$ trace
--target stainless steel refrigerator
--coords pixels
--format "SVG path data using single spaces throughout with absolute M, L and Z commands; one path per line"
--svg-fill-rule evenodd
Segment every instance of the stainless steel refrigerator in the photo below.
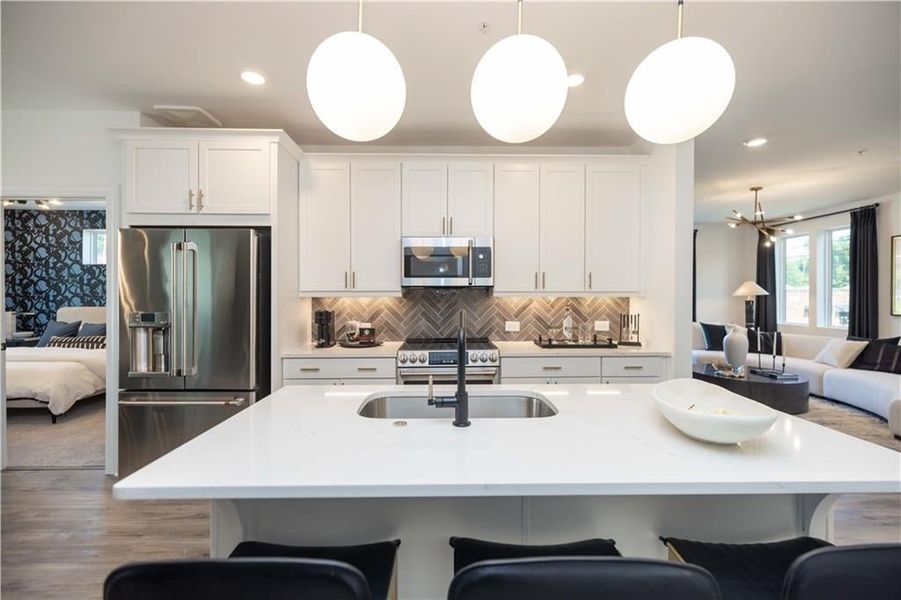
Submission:
M 224 228 L 132 228 L 119 230 L 119 476 L 125 476 L 249 406 L 270 392 L 270 246 L 268 229 Z

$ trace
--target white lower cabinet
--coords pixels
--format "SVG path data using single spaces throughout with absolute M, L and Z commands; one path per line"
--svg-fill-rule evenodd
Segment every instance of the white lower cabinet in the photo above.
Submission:
M 596 384 L 599 380 L 595 377 L 569 377 L 547 378 L 518 378 L 520 377 L 508 378 L 502 376 L 501 384 L 518 385 L 516 384 L 531 385 L 575 384 Z
M 396 382 L 394 378 L 387 379 L 383 378 L 378 378 L 368 379 L 362 378 L 340 379 L 292 379 L 284 378 L 284 385 L 331 385 L 335 386 L 354 385 L 392 385 Z
M 637 356 L 633 357 L 625 356 L 618 356 L 614 357 L 604 357 L 602 361 L 602 374 L 604 378 L 630 378 L 634 377 L 651 378 L 662 377 L 664 374 L 664 360 L 662 357 L 648 356 Z
M 658 356 L 581 356 L 577 357 L 554 355 L 501 358 L 501 384 L 587 384 L 606 383 L 613 384 L 636 383 L 654 383 L 662 380 L 665 375 L 665 358 Z
M 661 377 L 602 377 L 602 383 L 607 384 L 629 384 L 652 383 L 657 383 L 663 380 Z
M 285 358 L 283 362 L 283 376 L 286 380 L 313 380 L 310 384 L 321 384 L 326 380 L 389 380 L 394 383 L 396 376 L 395 367 L 396 363 L 394 358 Z

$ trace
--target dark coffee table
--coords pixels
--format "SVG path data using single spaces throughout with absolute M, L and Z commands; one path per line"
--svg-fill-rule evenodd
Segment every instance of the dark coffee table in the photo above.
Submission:
M 744 378 L 733 378 L 716 375 L 716 368 L 709 364 L 703 365 L 695 364 L 693 368 L 693 378 L 717 385 L 735 393 L 754 400 L 780 411 L 793 415 L 805 413 L 809 408 L 809 380 L 803 376 L 790 380 L 779 380 L 753 374 L 747 372 Z

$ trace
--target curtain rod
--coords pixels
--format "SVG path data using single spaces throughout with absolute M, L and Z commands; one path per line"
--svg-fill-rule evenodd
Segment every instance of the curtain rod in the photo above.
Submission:
M 818 219 L 857 211 L 872 208 L 878 208 L 880 203 L 875 203 L 873 204 L 851 208 L 832 212 L 791 221 L 795 223 Z

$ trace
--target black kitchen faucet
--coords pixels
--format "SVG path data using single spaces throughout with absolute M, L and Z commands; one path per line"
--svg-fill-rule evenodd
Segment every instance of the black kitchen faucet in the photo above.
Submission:
M 453 398 L 434 398 L 432 393 L 431 378 L 430 379 L 428 404 L 438 407 L 454 407 L 455 411 L 454 426 L 459 427 L 466 427 L 470 426 L 469 415 L 468 394 L 466 390 L 466 366 L 467 358 L 465 324 L 465 312 L 461 310 L 457 340 L 457 390 Z

